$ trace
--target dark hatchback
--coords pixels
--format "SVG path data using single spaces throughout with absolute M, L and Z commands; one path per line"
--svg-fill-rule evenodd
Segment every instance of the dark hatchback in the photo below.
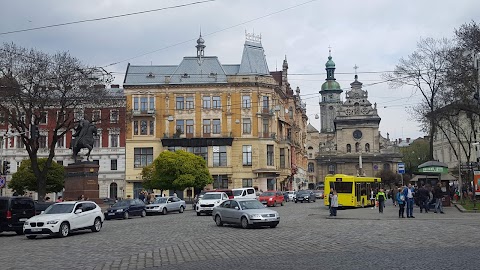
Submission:
M 23 234 L 23 226 L 25 221 L 35 215 L 35 206 L 34 202 L 32 198 L 26 197 L 0 197 L 0 232 L 5 231 L 14 231 L 19 235 Z
M 127 219 L 131 216 L 137 216 L 146 217 L 146 207 L 143 201 L 136 199 L 124 199 L 126 200 L 121 200 L 112 205 L 105 213 L 105 219 L 109 220 L 110 219 L 115 219 L 120 218 Z
M 299 190 L 298 192 L 297 190 L 296 196 L 294 199 L 295 203 L 299 202 L 303 203 L 304 201 L 307 202 L 315 202 L 316 200 L 314 192 L 310 190 Z

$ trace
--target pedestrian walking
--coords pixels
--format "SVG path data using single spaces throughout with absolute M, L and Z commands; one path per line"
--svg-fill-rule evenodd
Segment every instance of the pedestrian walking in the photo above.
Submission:
M 421 214 L 424 209 L 425 213 L 428 213 L 429 208 L 428 204 L 429 200 L 429 195 L 428 191 L 425 187 L 423 184 L 418 190 L 417 193 L 419 202 L 420 212 Z
M 397 205 L 397 199 L 396 201 L 398 191 L 398 187 L 395 186 L 392 190 L 392 199 L 391 197 L 394 206 L 396 207 Z
M 329 210 L 331 207 L 331 201 L 334 193 L 334 189 L 332 188 L 330 188 L 329 199 Z
M 375 205 L 375 194 L 373 189 L 371 189 L 370 196 L 370 202 L 373 207 L 370 209 L 374 209 Z
M 398 204 L 399 208 L 399 218 L 405 218 L 404 214 L 405 210 L 405 197 L 403 193 L 401 188 L 400 187 L 396 193 L 396 203 Z
M 379 213 L 383 213 L 384 205 L 385 207 L 385 202 L 387 199 L 383 189 L 380 189 L 376 196 L 376 199 L 379 203 Z
M 411 184 L 407 184 L 409 185 L 403 189 L 403 195 L 405 196 L 406 200 L 406 204 L 407 210 L 406 208 L 407 214 L 407 218 L 415 218 L 413 215 L 414 196 L 415 192 L 414 189 Z
M 334 189 L 333 192 L 330 205 L 330 216 L 337 216 L 338 200 L 338 196 L 336 191 Z
M 145 202 L 145 195 L 143 190 L 139 193 L 139 197 L 138 198 L 143 202 Z
M 435 186 L 433 194 L 436 201 L 434 212 L 434 213 L 438 213 L 439 212 L 442 214 L 444 214 L 443 210 L 442 201 L 443 194 L 441 188 L 441 184 L 439 183 Z

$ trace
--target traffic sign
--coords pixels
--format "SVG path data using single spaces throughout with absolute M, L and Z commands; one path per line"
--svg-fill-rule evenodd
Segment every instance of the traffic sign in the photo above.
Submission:
M 6 182 L 6 180 L 4 176 L 0 176 L 0 188 L 3 188 L 5 186 Z
M 398 163 L 397 165 L 399 175 L 400 174 L 405 174 L 405 164 L 403 163 Z

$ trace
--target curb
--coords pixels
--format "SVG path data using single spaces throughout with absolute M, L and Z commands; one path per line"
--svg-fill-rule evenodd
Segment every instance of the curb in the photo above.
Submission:
M 480 213 L 480 210 L 466 210 L 462 205 L 458 204 L 454 204 L 454 205 L 460 212 L 465 213 Z

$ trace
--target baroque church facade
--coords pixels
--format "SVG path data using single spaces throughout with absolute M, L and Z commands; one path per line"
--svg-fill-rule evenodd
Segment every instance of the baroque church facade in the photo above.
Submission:
M 362 84 L 358 79 L 358 75 L 355 75 L 354 80 L 350 85 L 351 89 L 345 92 L 345 100 L 341 100 L 343 91 L 335 77 L 335 65 L 330 54 L 326 65 L 327 77 L 319 92 L 321 96 L 320 105 L 320 132 L 309 123 L 307 131 L 307 148 L 308 162 L 307 171 L 309 188 L 313 188 L 318 184 L 323 182 L 325 177 L 330 174 L 342 174 L 368 176 L 374 176 L 382 170 L 388 170 L 397 171 L 397 163 L 401 161 L 401 155 L 396 147 L 390 142 L 389 137 L 385 138 L 380 134 L 379 127 L 381 119 L 377 112 L 376 103 L 372 105 L 368 99 L 368 91 L 362 88 Z

